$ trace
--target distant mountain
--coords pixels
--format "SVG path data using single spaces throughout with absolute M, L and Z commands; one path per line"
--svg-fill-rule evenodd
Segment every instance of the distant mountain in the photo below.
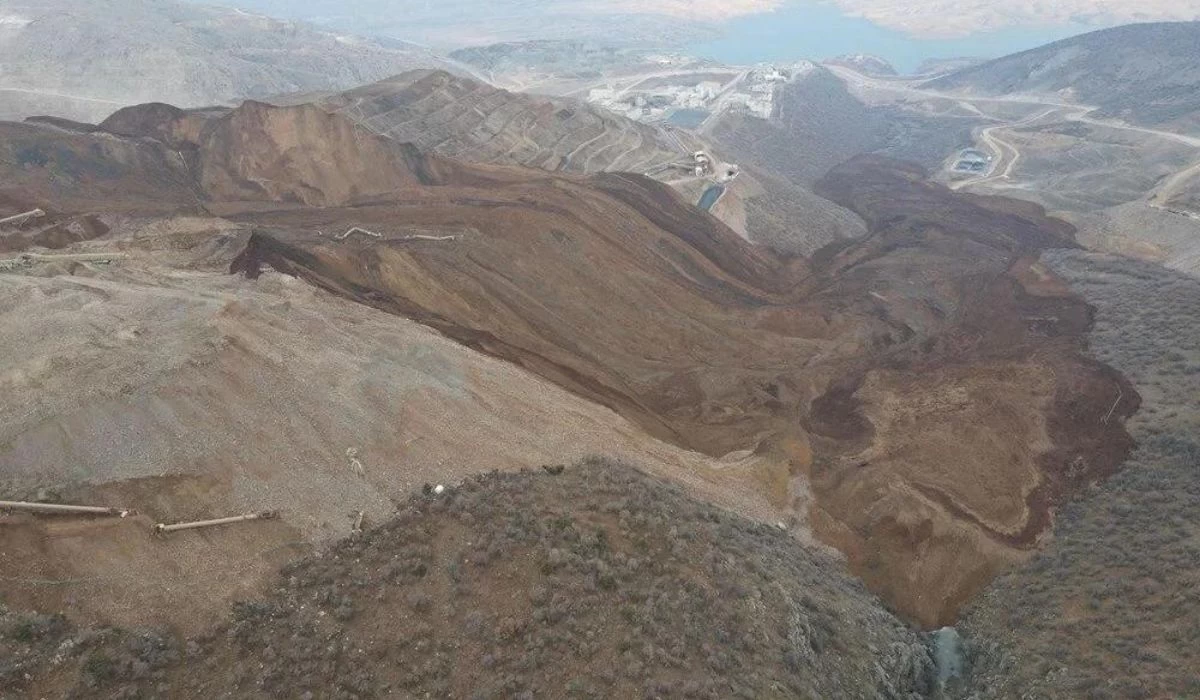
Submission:
M 1192 131 L 1200 130 L 1200 22 L 1178 22 L 1129 25 L 1082 35 L 965 69 L 928 83 L 929 87 L 941 90 L 961 90 L 984 94 L 1057 93 L 1065 98 L 1100 107 L 1102 116 L 1120 118 L 1138 124 Z
M 894 0 L 835 0 L 835 4 L 848 14 L 863 18 L 876 25 L 924 39 L 963 38 L 1004 29 L 1072 27 L 1108 27 L 1133 22 L 1194 20 L 1200 17 L 1200 7 L 1188 0 L 996 0 L 929 0 L 905 3 Z
M 989 59 L 974 57 L 955 57 L 951 58 L 934 58 L 921 61 L 914 74 L 921 76 L 932 76 L 964 70 L 985 63 Z
M 881 57 L 865 54 L 848 54 L 829 59 L 826 63 L 848 67 L 867 75 L 880 76 L 896 76 L 897 72 L 893 65 Z
M 553 73 L 557 77 L 570 77 L 574 74 L 581 74 L 585 77 L 594 78 L 602 77 L 598 66 L 610 69 L 617 63 L 645 62 L 655 55 L 651 50 L 583 41 L 561 40 L 532 40 L 516 42 L 504 42 L 483 46 L 473 46 L 455 50 L 448 54 L 451 58 L 476 67 L 490 74 L 502 74 L 528 71 L 535 69 Z
M 314 23 L 354 33 L 397 37 L 444 49 L 535 39 L 565 39 L 652 46 L 679 45 L 698 39 L 717 36 L 717 25 L 730 17 L 770 9 L 780 0 L 606 0 L 599 2 L 584 0 L 451 0 L 398 2 L 394 0 L 201 0 Z
M 0 119 L 17 119 L 47 113 L 84 121 L 98 121 L 121 106 L 155 100 L 183 106 L 199 106 L 293 91 L 342 89 L 419 67 L 448 66 L 444 60 L 427 50 L 398 42 L 387 44 L 325 32 L 302 23 L 277 20 L 242 12 L 168 0 L 49 0 L 32 4 L 20 0 L 0 0 Z

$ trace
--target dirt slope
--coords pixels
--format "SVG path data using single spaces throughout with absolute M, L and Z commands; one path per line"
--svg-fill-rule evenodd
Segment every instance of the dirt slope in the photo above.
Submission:
M 358 510 L 377 523 L 390 515 L 392 504 L 427 482 L 451 484 L 483 470 L 520 468 L 601 453 L 621 456 L 702 491 L 706 499 L 771 522 L 779 518 L 765 498 L 738 486 L 737 478 L 753 461 L 723 463 L 650 439 L 634 425 L 512 365 L 481 355 L 412 322 L 333 297 L 298 280 L 272 274 L 252 283 L 227 274 L 229 262 L 250 235 L 246 228 L 213 218 L 114 221 L 114 231 L 82 250 L 115 250 L 129 256 L 105 267 L 81 263 L 47 263 L 0 275 L 0 320 L 8 331 L 0 342 L 0 492 L 7 498 L 46 498 L 138 508 L 138 517 L 109 522 L 2 517 L 0 525 L 0 598 L 10 605 L 68 614 L 75 620 L 136 626 L 168 624 L 193 633 L 223 615 L 231 599 L 255 595 L 284 562 L 349 533 Z M 280 509 L 280 521 L 164 539 L 150 537 L 151 524 L 262 510 Z M 346 453 L 355 449 L 361 474 Z
M 291 565 L 264 599 L 240 602 L 223 625 L 190 641 L 162 634 L 76 631 L 55 619 L 0 613 L 0 683 L 29 696 L 134 697 L 170 691 L 171 698 L 253 697 L 628 698 L 918 698 L 930 688 L 932 663 L 920 637 L 887 612 L 831 559 L 803 547 L 775 528 L 744 520 L 688 498 L 676 488 L 608 460 L 588 460 L 554 476 L 538 470 L 510 475 L 487 473 L 439 495 L 418 495 L 401 504 L 397 518 L 320 556 Z
M 898 610 L 927 626 L 952 621 L 959 607 L 997 573 L 1034 551 L 1049 524 L 1051 509 L 1083 486 L 1114 471 L 1131 444 L 1120 422 L 1137 408 L 1137 395 L 1117 374 L 1078 353 L 1091 319 L 1089 309 L 1034 260 L 1041 249 L 1072 244 L 1072 229 L 1024 203 L 959 195 L 926 182 L 921 170 L 879 158 L 860 159 L 835 171 L 821 184 L 822 193 L 857 212 L 871 227 L 866 239 L 821 250 L 811 261 L 784 259 L 751 244 L 659 183 L 634 175 L 565 176 L 521 169 L 457 164 L 355 129 L 348 120 L 302 105 L 282 107 L 249 104 L 227 115 L 174 119 L 175 145 L 144 138 L 136 143 L 182 152 L 193 189 L 178 194 L 180 207 L 203 207 L 254 228 L 233 268 L 252 277 L 271 266 L 362 304 L 414 319 L 470 347 L 498 357 L 616 411 L 658 439 L 726 461 L 753 460 L 735 473 L 735 493 L 770 499 L 802 533 L 810 527 L 848 556 L 851 568 Z M 36 168 L 12 171 L 11 187 L 45 193 L 47 179 Z M 372 165 L 325 162 L 344 152 Z M 334 238 L 356 225 L 378 234 Z

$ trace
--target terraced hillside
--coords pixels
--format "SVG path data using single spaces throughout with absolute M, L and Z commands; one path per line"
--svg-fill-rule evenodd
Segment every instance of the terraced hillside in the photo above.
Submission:
M 657 129 L 601 110 L 580 101 L 508 92 L 474 80 L 457 77 L 443 71 L 415 71 L 322 99 L 321 106 L 346 116 L 373 132 L 416 145 L 423 150 L 476 163 L 517 164 L 554 171 L 589 172 L 618 171 L 642 172 L 657 165 L 680 160 L 686 154 Z
M 696 178 L 675 168 L 656 167 L 664 164 L 690 162 L 691 151 L 708 147 L 703 137 L 640 123 L 578 100 L 511 92 L 439 71 L 416 71 L 343 93 L 331 95 L 295 94 L 271 99 L 280 105 L 316 102 L 330 111 L 347 116 L 371 131 L 440 154 L 472 162 L 522 165 L 552 171 L 588 173 L 605 172 L 653 172 L 695 203 L 712 180 Z M 830 242 L 860 237 L 866 229 L 858 217 L 772 169 L 746 166 L 738 183 L 711 213 L 749 239 L 786 254 L 809 255 Z M 720 151 L 716 155 L 733 161 L 745 154 Z M 503 52 L 513 48 L 511 44 L 488 48 Z M 563 49 L 555 42 L 549 42 L 556 52 Z
M 324 108 L 348 116 L 371 131 L 447 156 L 473 162 L 522 165 L 546 170 L 587 173 L 656 171 L 694 202 L 711 182 L 681 175 L 678 170 L 656 168 L 662 164 L 687 161 L 691 150 L 704 146 L 701 139 L 663 131 L 576 100 L 510 92 L 438 71 L 417 71 L 318 100 Z M 784 253 L 808 255 L 831 241 L 858 237 L 866 231 L 860 218 L 772 171 L 749 167 L 735 190 L 710 212 L 747 237 Z M 314 95 L 297 95 L 273 100 L 280 104 L 312 100 Z
M 58 617 L 0 612 L 0 682 L 6 690 L 37 696 L 114 698 L 162 695 L 191 700 L 218 697 L 545 697 L 778 698 L 817 697 L 906 699 L 924 697 L 932 682 L 932 662 L 920 636 L 890 615 L 829 557 L 805 548 L 774 527 L 755 524 L 691 499 L 674 487 L 609 460 L 589 459 L 554 476 L 541 470 L 476 476 L 440 495 L 417 495 L 398 504 L 398 515 L 360 537 L 342 542 L 327 553 L 288 565 L 268 596 L 238 601 L 224 623 L 189 640 L 160 632 L 74 629 Z

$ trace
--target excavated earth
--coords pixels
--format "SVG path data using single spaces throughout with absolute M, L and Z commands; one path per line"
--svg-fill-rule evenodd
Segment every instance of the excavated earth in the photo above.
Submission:
M 272 268 L 374 309 L 405 317 L 610 409 L 667 445 L 698 453 L 695 464 L 738 466 L 715 471 L 745 508 L 763 498 L 800 535 L 810 531 L 845 554 L 851 569 L 898 611 L 926 626 L 951 623 L 960 606 L 996 575 L 1036 550 L 1057 504 L 1115 470 L 1131 447 L 1121 422 L 1138 407 L 1138 395 L 1116 372 L 1080 354 L 1092 311 L 1036 260 L 1041 249 L 1073 246 L 1073 229 L 1023 202 L 956 194 L 927 182 L 919 169 L 882 158 L 861 158 L 836 169 L 820 183 L 820 192 L 865 219 L 869 235 L 825 248 L 809 259 L 785 258 L 753 245 L 661 184 L 633 174 L 571 176 L 507 167 L 466 165 L 364 131 L 351 120 L 313 104 L 278 107 L 252 102 L 226 114 L 142 109 L 89 133 L 37 125 L 4 125 L 5 196 L 75 214 L 105 212 L 109 217 L 196 213 L 234 223 L 247 234 L 230 269 L 254 280 Z

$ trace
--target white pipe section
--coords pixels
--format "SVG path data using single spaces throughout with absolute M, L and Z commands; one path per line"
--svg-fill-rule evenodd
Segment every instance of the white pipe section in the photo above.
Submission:
M 30 211 L 15 215 L 0 219 L 0 225 L 11 223 L 20 223 L 31 218 L 38 218 L 46 215 L 42 209 L 35 209 Z
M 11 510 L 36 513 L 73 515 L 99 515 L 125 517 L 135 512 L 127 509 L 108 507 L 78 506 L 72 505 L 24 502 L 0 501 L 0 510 Z
M 171 524 L 158 523 L 154 527 L 154 534 L 165 534 L 179 531 L 204 528 L 228 524 L 259 520 L 268 520 L 278 518 L 278 513 L 274 511 L 262 511 L 264 512 L 253 513 L 223 518 L 200 521 Z

